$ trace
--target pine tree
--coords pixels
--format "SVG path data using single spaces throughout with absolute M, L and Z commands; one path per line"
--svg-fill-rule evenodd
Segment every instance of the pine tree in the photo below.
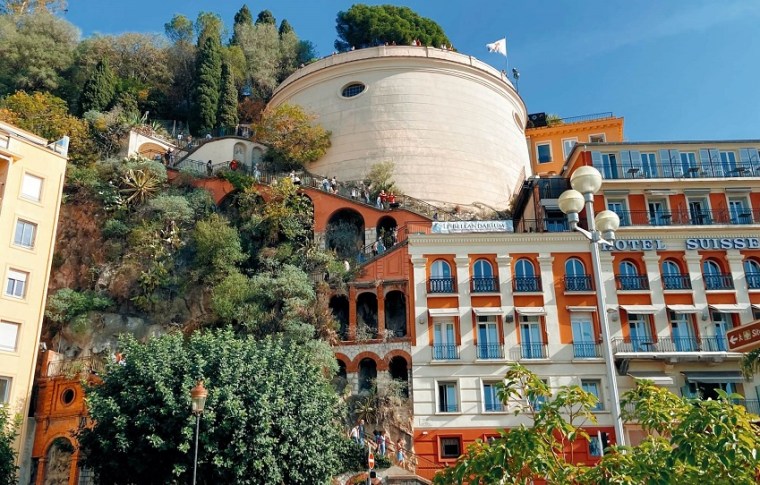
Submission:
M 289 33 L 293 33 L 294 31 L 292 27 L 289 22 L 285 19 L 283 19 L 280 25 L 279 30 L 279 35 L 281 36 L 284 34 Z
M 238 123 L 237 102 L 237 93 L 232 73 L 228 62 L 222 63 L 221 82 L 221 90 L 219 103 L 218 124 L 226 133 L 234 129 Z
M 239 29 L 244 26 L 253 26 L 253 17 L 251 12 L 246 4 L 244 4 L 239 11 L 235 14 L 234 18 L 233 33 L 232 37 L 230 41 L 230 45 L 239 45 Z
M 96 111 L 103 111 L 110 105 L 114 98 L 116 90 L 116 78 L 107 61 L 102 59 L 97 65 L 95 69 L 87 80 L 83 88 L 80 98 L 80 107 L 82 113 L 93 110 Z
M 221 44 L 218 38 L 209 35 L 198 53 L 196 64 L 197 68 L 195 96 L 195 116 L 194 123 L 196 133 L 201 135 L 212 132 L 215 126 L 219 104 L 220 88 L 222 65 Z
M 255 23 L 257 25 L 261 24 L 265 24 L 276 25 L 276 20 L 273 15 L 271 11 L 267 10 L 262 10 L 258 15 L 257 19 Z

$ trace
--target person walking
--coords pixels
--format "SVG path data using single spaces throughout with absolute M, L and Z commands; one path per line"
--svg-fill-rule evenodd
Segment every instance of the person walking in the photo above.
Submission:
M 359 426 L 357 425 L 350 430 L 349 436 L 354 442 L 358 444 L 359 442 Z
M 207 164 L 206 165 L 207 176 L 212 176 L 213 172 L 213 167 L 212 160 L 208 160 Z
M 405 456 L 404 443 L 403 438 L 399 438 L 399 439 L 396 443 L 396 458 L 397 462 L 400 467 L 404 467 L 405 463 Z
M 357 427 L 358 427 L 359 442 L 362 446 L 364 445 L 365 437 L 366 437 L 365 430 L 365 423 L 364 419 L 360 419 Z
M 385 430 L 381 430 L 378 435 L 377 439 L 378 449 L 378 454 L 381 456 L 385 456 L 386 452 L 386 432 Z

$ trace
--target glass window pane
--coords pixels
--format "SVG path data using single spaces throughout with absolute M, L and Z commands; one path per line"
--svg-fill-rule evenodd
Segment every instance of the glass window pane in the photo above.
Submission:
M 16 351 L 19 324 L 2 321 L 0 324 L 0 350 L 12 351 Z
M 21 193 L 22 197 L 37 201 L 39 201 L 41 197 L 42 182 L 41 178 L 28 174 L 24 174 L 22 184 Z

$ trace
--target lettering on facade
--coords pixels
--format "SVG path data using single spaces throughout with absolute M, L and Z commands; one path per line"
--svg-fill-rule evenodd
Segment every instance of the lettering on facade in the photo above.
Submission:
M 606 251 L 653 251 L 666 249 L 666 245 L 662 240 L 656 239 L 618 239 L 609 245 L 603 245 L 602 249 Z
M 433 234 L 475 233 L 496 232 L 514 232 L 513 228 L 513 224 L 511 220 L 494 220 L 490 221 L 463 221 L 441 222 L 433 222 L 431 230 Z
M 731 249 L 760 249 L 760 239 L 756 238 L 690 238 L 685 241 L 687 250 L 701 250 L 718 249 L 722 250 Z

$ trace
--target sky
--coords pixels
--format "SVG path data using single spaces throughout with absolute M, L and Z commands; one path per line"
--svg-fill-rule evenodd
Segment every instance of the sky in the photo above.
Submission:
M 516 67 L 520 73 L 518 87 L 530 113 L 545 112 L 566 117 L 610 111 L 625 118 L 625 136 L 630 141 L 760 139 L 760 36 L 756 34 L 760 16 L 760 0 L 418 0 L 400 1 L 362 2 L 373 5 L 389 3 L 407 7 L 439 23 L 459 53 L 471 55 L 500 69 Z M 218 13 L 230 29 L 236 12 L 245 0 L 69 0 L 65 17 L 79 28 L 84 36 L 130 32 L 163 32 L 163 25 L 178 12 L 194 20 L 200 10 Z M 332 54 L 337 12 L 347 10 L 354 2 L 339 0 L 262 0 L 246 2 L 255 17 L 260 10 L 269 9 L 279 22 L 286 18 L 301 39 L 312 41 L 320 55 Z M 487 51 L 485 44 L 507 37 L 508 58 Z

